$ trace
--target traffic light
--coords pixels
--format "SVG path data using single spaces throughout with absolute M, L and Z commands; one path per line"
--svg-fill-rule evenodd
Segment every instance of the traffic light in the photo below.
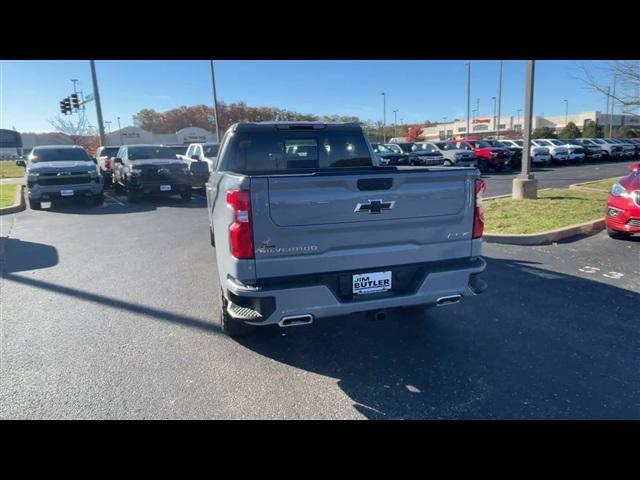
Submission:
M 65 105 L 65 104 L 64 100 L 59 102 L 60 104 L 60 111 L 62 114 L 66 114 L 67 112 Z
M 63 99 L 63 101 L 65 112 L 63 113 L 67 114 L 71 114 L 72 112 L 71 102 L 69 97 Z
M 72 94 L 71 95 L 71 105 L 73 109 L 79 109 L 79 103 L 78 94 L 76 93 Z

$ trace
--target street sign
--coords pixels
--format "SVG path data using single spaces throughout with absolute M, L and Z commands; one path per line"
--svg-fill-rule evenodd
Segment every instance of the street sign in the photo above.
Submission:
M 89 95 L 88 93 L 86 97 L 84 97 L 84 103 L 88 103 L 89 102 L 94 101 L 94 97 L 93 94 L 90 93 Z

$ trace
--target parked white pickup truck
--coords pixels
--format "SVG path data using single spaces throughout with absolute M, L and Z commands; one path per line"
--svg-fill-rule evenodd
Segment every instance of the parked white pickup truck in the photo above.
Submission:
M 178 155 L 179 158 L 183 160 L 189 165 L 189 169 L 191 173 L 192 187 L 203 187 L 207 181 L 210 173 L 214 170 L 217 163 L 217 157 L 220 145 L 219 143 L 191 143 L 188 147 L 185 155 Z

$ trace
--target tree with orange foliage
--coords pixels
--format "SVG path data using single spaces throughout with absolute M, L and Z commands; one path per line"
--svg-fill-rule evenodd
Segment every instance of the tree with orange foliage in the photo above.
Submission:
M 409 128 L 406 136 L 405 137 L 406 140 L 410 142 L 424 141 L 426 139 L 422 136 L 421 132 L 423 127 L 420 125 L 414 125 Z

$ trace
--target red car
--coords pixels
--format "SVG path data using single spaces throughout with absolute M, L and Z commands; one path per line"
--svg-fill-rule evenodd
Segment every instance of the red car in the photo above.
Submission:
M 624 238 L 635 234 L 640 236 L 640 163 L 632 163 L 628 169 L 632 172 L 627 176 L 622 178 L 613 186 L 609 196 L 605 220 L 608 233 L 613 238 Z
M 485 172 L 490 168 L 499 171 L 503 169 L 506 163 L 510 158 L 510 152 L 508 148 L 495 147 L 486 141 L 480 140 L 459 140 L 461 141 L 449 142 L 451 145 L 455 145 L 455 148 L 474 151 L 478 159 L 478 167 L 481 172 Z

